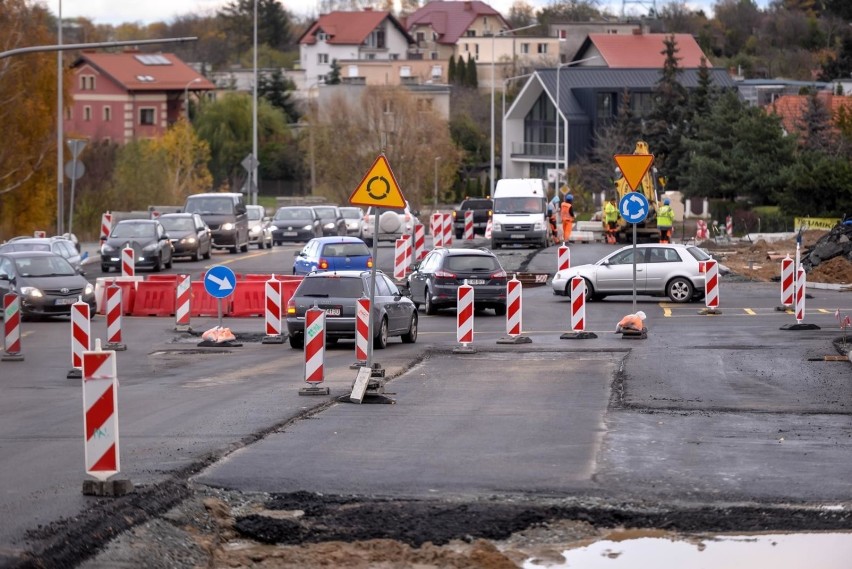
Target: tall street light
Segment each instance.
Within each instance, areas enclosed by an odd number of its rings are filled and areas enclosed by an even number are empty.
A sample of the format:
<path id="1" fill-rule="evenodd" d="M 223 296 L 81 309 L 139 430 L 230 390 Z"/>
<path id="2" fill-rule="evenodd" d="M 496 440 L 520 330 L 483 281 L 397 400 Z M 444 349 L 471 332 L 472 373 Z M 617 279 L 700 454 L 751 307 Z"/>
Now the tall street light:
<path id="1" fill-rule="evenodd" d="M 258 136 L 257 111 L 258 89 L 258 71 L 257 62 L 258 40 L 258 1 L 254 0 L 253 31 L 253 93 L 252 116 L 252 168 L 251 168 L 249 189 L 250 195 L 250 203 L 257 206 L 257 194 L 259 190 L 258 173 Z"/>
<path id="2" fill-rule="evenodd" d="M 438 201 L 438 164 L 441 158 L 440 156 L 436 156 L 434 160 L 434 186 L 433 207 L 433 211 L 437 211 Z"/>
<path id="3" fill-rule="evenodd" d="M 561 68 L 575 65 L 598 59 L 601 59 L 599 55 L 559 64 L 557 64 L 556 71 L 556 89 L 555 112 L 555 167 L 554 190 L 555 195 L 559 190 L 559 166 L 560 162 L 559 157 L 559 136 L 560 100 L 560 72 Z M 567 153 L 567 122 L 566 124 L 566 140 L 563 151 L 565 164 L 567 169 L 568 158 Z"/>
<path id="4" fill-rule="evenodd" d="M 201 81 L 201 77 L 196 77 L 187 83 L 185 87 L 185 117 L 188 124 L 190 120 L 189 107 L 189 103 L 188 94 L 189 86 L 193 84 Z"/>
<path id="5" fill-rule="evenodd" d="M 490 162 L 490 195 L 493 196 L 495 185 L 495 78 L 496 74 L 495 67 L 495 37 L 498 35 L 503 35 L 529 29 L 541 25 L 537 23 L 517 28 L 500 30 L 492 35 L 491 68 L 491 121 L 490 125 L 491 129 Z M 514 52 L 512 56 L 514 59 Z"/>

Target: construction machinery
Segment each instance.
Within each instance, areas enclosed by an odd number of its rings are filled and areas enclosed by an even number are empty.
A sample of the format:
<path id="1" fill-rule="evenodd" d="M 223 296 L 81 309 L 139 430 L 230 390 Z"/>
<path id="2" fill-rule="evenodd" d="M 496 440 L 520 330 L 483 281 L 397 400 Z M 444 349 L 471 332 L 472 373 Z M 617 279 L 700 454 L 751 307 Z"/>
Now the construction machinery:
<path id="1" fill-rule="evenodd" d="M 645 174 L 636 190 L 632 190 L 623 176 L 619 173 L 619 177 L 615 182 L 616 201 L 620 204 L 623 197 L 631 191 L 642 192 L 647 199 L 650 207 L 648 214 L 644 221 L 636 224 L 637 241 L 659 242 L 660 232 L 657 226 L 656 213 L 658 206 L 658 201 L 656 185 L 652 173 L 653 167 Z M 616 242 L 627 242 L 632 240 L 632 227 L 619 215 L 616 228 L 614 232 Z M 639 140 L 636 144 L 633 154 L 650 154 L 647 142 Z M 605 235 L 611 232 L 604 218 L 602 222 Z"/>

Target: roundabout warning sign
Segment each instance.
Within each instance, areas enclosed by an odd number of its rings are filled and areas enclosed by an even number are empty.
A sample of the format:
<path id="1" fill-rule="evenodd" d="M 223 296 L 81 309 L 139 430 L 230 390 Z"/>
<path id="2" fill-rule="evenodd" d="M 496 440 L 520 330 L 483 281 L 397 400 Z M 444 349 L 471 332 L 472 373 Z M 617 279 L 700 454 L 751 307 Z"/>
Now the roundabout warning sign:
<path id="1" fill-rule="evenodd" d="M 385 155 L 380 154 L 364 178 L 349 198 L 349 203 L 356 205 L 369 206 L 385 208 L 405 208 L 405 200 L 398 185 Z"/>

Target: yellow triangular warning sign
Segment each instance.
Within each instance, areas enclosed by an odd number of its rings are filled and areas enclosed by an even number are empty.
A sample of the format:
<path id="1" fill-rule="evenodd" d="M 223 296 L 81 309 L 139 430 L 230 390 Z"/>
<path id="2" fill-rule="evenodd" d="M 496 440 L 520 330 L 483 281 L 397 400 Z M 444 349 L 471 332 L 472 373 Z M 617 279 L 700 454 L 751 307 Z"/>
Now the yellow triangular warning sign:
<path id="1" fill-rule="evenodd" d="M 389 164 L 384 154 L 380 154 L 358 186 L 350 196 L 349 203 L 355 205 L 370 206 L 388 208 L 404 208 L 406 204 Z"/>
<path id="2" fill-rule="evenodd" d="M 624 178 L 631 190 L 635 191 L 640 184 L 643 177 L 648 171 L 654 160 L 654 156 L 650 154 L 615 154 L 614 159 Z"/>

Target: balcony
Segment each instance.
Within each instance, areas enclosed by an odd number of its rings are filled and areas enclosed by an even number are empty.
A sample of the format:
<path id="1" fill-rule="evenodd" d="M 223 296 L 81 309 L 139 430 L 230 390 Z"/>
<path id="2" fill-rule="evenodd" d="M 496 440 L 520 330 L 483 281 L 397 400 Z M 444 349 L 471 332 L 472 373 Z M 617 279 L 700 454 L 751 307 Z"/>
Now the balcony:
<path id="1" fill-rule="evenodd" d="M 557 152 L 555 143 L 525 142 L 513 142 L 511 148 L 511 156 L 513 157 L 534 159 L 553 160 Z M 559 152 L 560 158 L 563 154 L 565 149 L 565 145 L 560 145 Z"/>

